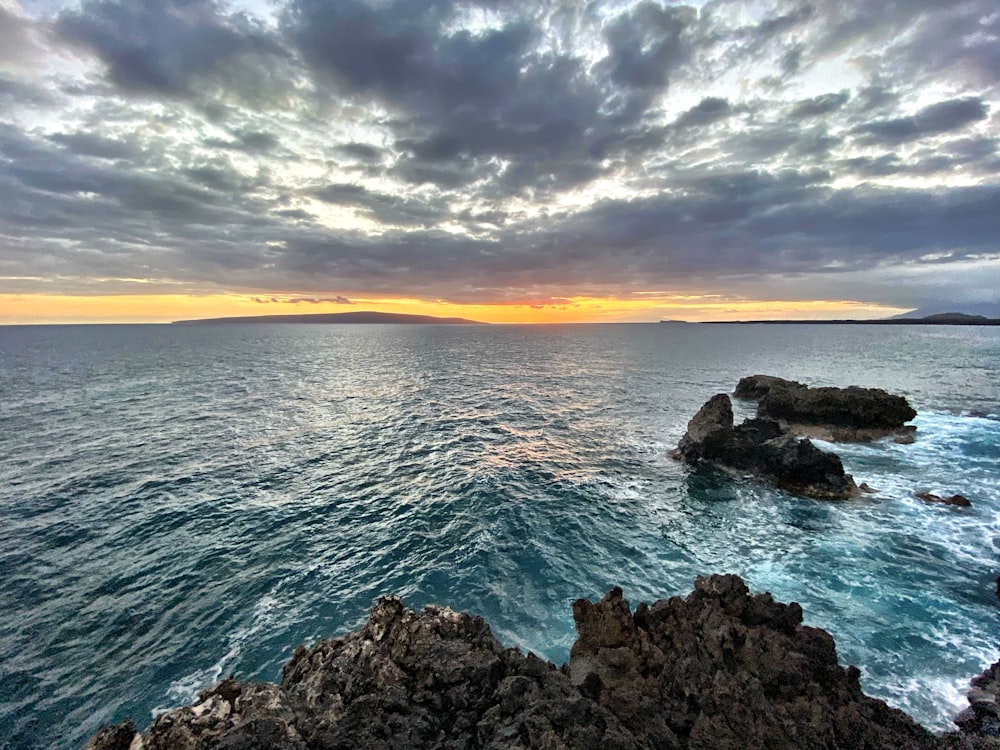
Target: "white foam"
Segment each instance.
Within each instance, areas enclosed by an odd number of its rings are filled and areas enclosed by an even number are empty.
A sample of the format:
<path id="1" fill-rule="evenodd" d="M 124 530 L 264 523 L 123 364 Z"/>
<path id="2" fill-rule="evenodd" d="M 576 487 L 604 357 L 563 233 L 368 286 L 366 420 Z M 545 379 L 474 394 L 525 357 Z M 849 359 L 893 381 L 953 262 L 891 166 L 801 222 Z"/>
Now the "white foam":
<path id="1" fill-rule="evenodd" d="M 154 719 L 161 714 L 171 711 L 178 707 L 192 703 L 200 692 L 214 685 L 235 665 L 242 654 L 244 645 L 253 641 L 260 632 L 272 626 L 279 618 L 279 608 L 280 600 L 272 594 L 267 594 L 255 604 L 249 623 L 245 626 L 234 631 L 228 639 L 226 652 L 214 663 L 171 682 L 167 690 L 165 702 L 152 710 L 151 714 Z"/>
<path id="2" fill-rule="evenodd" d="M 969 685 L 968 679 L 951 679 L 934 675 L 917 675 L 890 682 L 883 683 L 884 689 L 887 693 L 880 695 L 866 687 L 866 692 L 882 697 L 892 706 L 901 709 L 912 716 L 919 716 L 926 727 L 935 732 L 945 732 L 955 729 L 953 722 L 954 717 L 968 706 L 965 695 Z"/>

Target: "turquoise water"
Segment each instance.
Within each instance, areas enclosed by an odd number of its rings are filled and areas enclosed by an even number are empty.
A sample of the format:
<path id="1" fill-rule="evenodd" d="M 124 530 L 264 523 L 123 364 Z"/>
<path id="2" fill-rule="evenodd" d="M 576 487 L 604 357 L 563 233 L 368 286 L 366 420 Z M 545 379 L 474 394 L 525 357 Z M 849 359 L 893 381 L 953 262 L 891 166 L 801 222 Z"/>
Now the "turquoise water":
<path id="1" fill-rule="evenodd" d="M 970 677 L 998 657 L 1000 609 L 993 592 L 1000 548 L 1000 328 L 655 325 L 588 326 L 124 326 L 0 328 L 0 748 L 78 747 L 99 724 L 130 715 L 142 726 L 158 711 L 182 704 L 221 676 L 274 680 L 296 645 L 357 627 L 378 595 L 399 593 L 411 607 L 435 602 L 484 615 L 501 640 L 561 663 L 574 639 L 570 603 L 620 584 L 633 604 L 689 591 L 695 575 L 738 572 L 755 588 L 804 605 L 806 621 L 834 633 L 842 662 L 860 666 L 864 688 L 938 730 L 946 728 Z M 689 470 L 666 457 L 703 401 L 757 371 L 816 384 L 877 386 L 904 394 L 919 411 L 915 445 L 836 446 L 848 469 L 879 492 L 855 501 L 836 504 L 793 498 L 753 481 Z M 911 497 L 914 490 L 965 494 L 972 508 L 931 507 Z"/>

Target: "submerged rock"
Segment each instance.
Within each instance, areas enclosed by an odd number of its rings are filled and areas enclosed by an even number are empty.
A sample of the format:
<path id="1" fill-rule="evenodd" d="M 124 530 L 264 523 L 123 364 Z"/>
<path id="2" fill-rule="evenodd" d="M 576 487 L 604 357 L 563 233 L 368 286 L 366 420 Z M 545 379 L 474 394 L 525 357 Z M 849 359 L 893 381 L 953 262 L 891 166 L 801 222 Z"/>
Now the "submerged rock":
<path id="1" fill-rule="evenodd" d="M 970 507 L 971 503 L 966 497 L 960 494 L 956 494 L 945 497 L 931 493 L 922 491 L 914 493 L 914 497 L 929 503 L 937 503 L 962 507 Z"/>
<path id="2" fill-rule="evenodd" d="M 917 415 L 904 397 L 887 393 L 885 390 L 852 386 L 846 388 L 826 387 L 810 387 L 798 382 L 765 375 L 753 375 L 740 380 L 734 392 L 737 397 L 756 400 L 758 404 L 757 416 L 778 420 L 787 430 L 827 440 L 865 442 L 891 435 L 899 435 L 903 443 L 910 439 L 915 428 L 904 424 Z"/>
<path id="3" fill-rule="evenodd" d="M 752 597 L 737 575 L 699 577 L 691 595 L 639 605 L 633 614 L 617 588 L 595 604 L 581 598 L 572 606 L 579 637 L 564 668 L 501 646 L 482 619 L 432 606 L 414 613 L 395 598 L 379 599 L 361 630 L 298 650 L 283 671 L 281 685 L 241 683 L 228 679 L 200 696 L 195 704 L 158 717 L 146 734 L 136 735 L 131 724 L 100 731 L 87 747 L 97 750 L 198 750 L 221 749 L 294 750 L 368 748 L 522 748 L 684 750 L 755 748 L 928 749 L 937 747 L 939 741 L 901 712 L 862 694 L 858 669 L 839 667 L 833 638 L 823 630 L 801 625 L 801 607 L 775 602 L 768 593 Z M 94 744 L 111 735 L 129 744 Z"/>
<path id="4" fill-rule="evenodd" d="M 672 455 L 690 464 L 708 462 L 728 468 L 748 472 L 766 479 L 778 486 L 794 493 L 829 499 L 844 499 L 858 494 L 858 489 L 850 475 L 845 473 L 839 457 L 819 449 L 808 440 L 785 434 L 778 421 L 767 419 L 749 419 L 734 428 L 732 406 L 727 394 L 717 394 L 710 399 L 689 422 L 687 430 Z"/>

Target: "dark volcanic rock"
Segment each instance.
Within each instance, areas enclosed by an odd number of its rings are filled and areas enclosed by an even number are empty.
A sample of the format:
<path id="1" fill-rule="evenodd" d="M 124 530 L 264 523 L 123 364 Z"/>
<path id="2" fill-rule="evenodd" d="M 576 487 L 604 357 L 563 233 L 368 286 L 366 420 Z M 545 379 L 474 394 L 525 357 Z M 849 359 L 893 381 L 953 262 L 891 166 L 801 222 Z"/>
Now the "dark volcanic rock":
<path id="1" fill-rule="evenodd" d="M 928 492 L 915 492 L 914 497 L 930 503 L 937 503 L 962 507 L 970 507 L 971 503 L 967 498 L 959 494 L 955 494 L 950 496 L 944 497 Z"/>
<path id="2" fill-rule="evenodd" d="M 613 711 L 635 736 L 647 738 L 653 747 L 699 749 L 746 748 L 931 748 L 936 741 L 903 713 L 861 693 L 858 669 L 839 667 L 833 638 L 825 631 L 801 625 L 801 607 L 774 602 L 769 593 L 752 597 L 740 577 L 729 575 L 698 578 L 692 595 L 639 606 L 633 616 L 617 588 L 596 604 L 581 599 L 573 605 L 579 638 L 571 651 L 570 670 L 572 681 Z"/>
<path id="3" fill-rule="evenodd" d="M 830 440 L 847 441 L 868 441 L 893 434 L 912 437 L 912 427 L 906 428 L 905 423 L 915 417 L 916 413 L 904 397 L 887 393 L 883 390 L 852 386 L 845 388 L 822 387 L 812 388 L 797 382 L 766 375 L 755 375 L 741 379 L 735 391 L 736 396 L 759 401 L 757 416 L 778 420 L 790 430 Z"/>
<path id="4" fill-rule="evenodd" d="M 726 394 L 717 394 L 710 399 L 689 422 L 687 431 L 672 454 L 676 458 L 692 464 L 707 462 L 758 475 L 791 492 L 822 498 L 843 499 L 857 494 L 858 490 L 852 478 L 844 472 L 842 463 L 837 455 L 819 450 L 808 440 L 785 434 L 777 421 L 766 419 L 749 419 L 734 428 L 731 402 Z"/>
<path id="5" fill-rule="evenodd" d="M 803 388 L 807 386 L 796 381 L 791 381 L 774 376 L 757 374 L 741 378 L 736 387 L 733 395 L 738 398 L 758 401 L 764 397 L 773 386 L 796 387 Z"/>
<path id="6" fill-rule="evenodd" d="M 101 728 L 93 735 L 86 745 L 85 750 L 129 750 L 131 744 L 136 735 L 136 726 L 132 720 L 126 719 L 118 724 Z"/>
<path id="7" fill-rule="evenodd" d="M 996 662 L 980 675 L 972 679 L 970 689 L 967 694 L 969 706 L 953 720 L 960 730 L 943 737 L 940 746 L 941 750 L 1000 750 L 1000 690 L 1000 662 Z"/>
<path id="8" fill-rule="evenodd" d="M 362 630 L 298 650 L 283 671 L 282 685 L 249 684 L 226 680 L 200 696 L 195 704 L 158 717 L 146 735 L 134 738 L 131 723 L 100 731 L 88 747 L 94 750 L 131 750 L 346 750 L 356 748 L 470 748 L 508 750 L 515 748 L 685 750 L 755 748 L 925 749 L 935 748 L 937 740 L 902 713 L 862 694 L 856 669 L 839 667 L 832 637 L 823 630 L 803 626 L 800 606 L 776 603 L 769 594 L 750 596 L 742 580 L 732 575 L 699 578 L 691 595 L 639 606 L 633 614 L 617 588 L 595 604 L 581 598 L 572 606 L 579 636 L 564 669 L 500 645 L 482 619 L 435 606 L 413 613 L 394 598 L 379 600 Z"/>
<path id="9" fill-rule="evenodd" d="M 970 706 L 955 718 L 955 722 L 964 733 L 981 736 L 1000 739 L 1000 678 L 1000 660 L 992 665 L 980 675 L 971 680 L 972 686 L 967 695 Z"/>
<path id="10" fill-rule="evenodd" d="M 467 747 L 510 747 L 631 748 L 642 747 L 608 711 L 576 692 L 564 674 L 532 655 L 502 647 L 482 619 L 431 606 L 418 613 L 406 610 L 399 598 L 380 599 L 361 632 L 322 642 L 308 650 L 300 647 L 283 671 L 282 687 L 312 709 L 298 724 L 310 747 L 336 748 Z"/>

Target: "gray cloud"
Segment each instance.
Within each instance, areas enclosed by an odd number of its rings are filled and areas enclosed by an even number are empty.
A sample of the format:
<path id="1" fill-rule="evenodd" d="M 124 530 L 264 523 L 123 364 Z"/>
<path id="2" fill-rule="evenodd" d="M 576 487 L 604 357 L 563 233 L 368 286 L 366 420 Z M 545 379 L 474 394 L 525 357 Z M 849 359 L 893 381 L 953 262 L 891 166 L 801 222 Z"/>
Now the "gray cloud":
<path id="1" fill-rule="evenodd" d="M 861 135 L 866 142 L 894 145 L 959 129 L 971 123 L 986 119 L 989 112 L 987 105 L 979 98 L 967 97 L 932 104 L 922 109 L 912 116 L 873 121 L 856 127 L 853 132 Z"/>
<path id="2" fill-rule="evenodd" d="M 727 99 L 716 97 L 705 97 L 701 102 L 684 113 L 674 122 L 674 126 L 679 129 L 683 129 L 695 127 L 704 127 L 727 117 L 732 113 L 732 109 Z"/>
<path id="3" fill-rule="evenodd" d="M 330 184 L 317 189 L 313 192 L 314 196 L 328 203 L 360 209 L 372 218 L 382 223 L 390 225 L 432 225 L 448 215 L 446 204 L 441 201 L 431 201 L 412 198 L 402 198 L 388 194 L 370 191 L 360 185 L 350 184 Z"/>
<path id="4" fill-rule="evenodd" d="M 124 92 L 174 96 L 191 96 L 194 84 L 200 79 L 215 79 L 228 85 L 241 85 L 246 90 L 262 77 L 261 58 L 282 56 L 284 52 L 274 39 L 243 14 L 226 14 L 214 0 L 133 0 L 125 4 L 106 0 L 86 0 L 78 9 L 63 12 L 55 22 L 55 30 L 65 40 L 94 52 L 106 66 L 109 80 Z"/>
<path id="5" fill-rule="evenodd" d="M 212 0 L 88 1 L 38 23 L 20 18 L 2 31 L 35 68 L 10 67 L 0 81 L 0 275 L 19 278 L 1 289 L 24 289 L 34 277 L 60 278 L 66 290 L 109 288 L 114 279 L 152 279 L 186 290 L 243 290 L 261 302 L 346 303 L 362 292 L 471 302 L 558 304 L 578 294 L 624 294 L 651 288 L 789 289 L 794 278 L 811 294 L 849 294 L 848 277 L 874 301 L 902 301 L 930 290 L 909 291 L 899 280 L 933 262 L 950 294 L 962 286 L 961 268 L 997 256 L 1000 171 L 995 45 L 980 43 L 998 24 L 986 0 L 942 7 L 940 3 L 774 3 L 756 8 L 754 22 L 722 0 L 696 8 L 657 2 L 530 3 L 288 0 L 272 23 Z M 73 73 L 36 63 L 70 54 L 99 63 L 96 73 Z M 970 293 L 982 289 L 982 274 L 966 281 Z"/>
<path id="6" fill-rule="evenodd" d="M 796 102 L 789 115 L 794 119 L 803 119 L 827 115 L 841 108 L 850 98 L 849 92 L 843 91 L 837 93 L 825 94 Z"/>
<path id="7" fill-rule="evenodd" d="M 260 304 L 282 303 L 301 304 L 305 303 L 310 304 L 332 303 L 336 304 L 349 305 L 355 304 L 353 301 L 341 295 L 333 297 L 269 297 L 265 298 L 261 297 L 252 297 L 253 301 Z"/>

